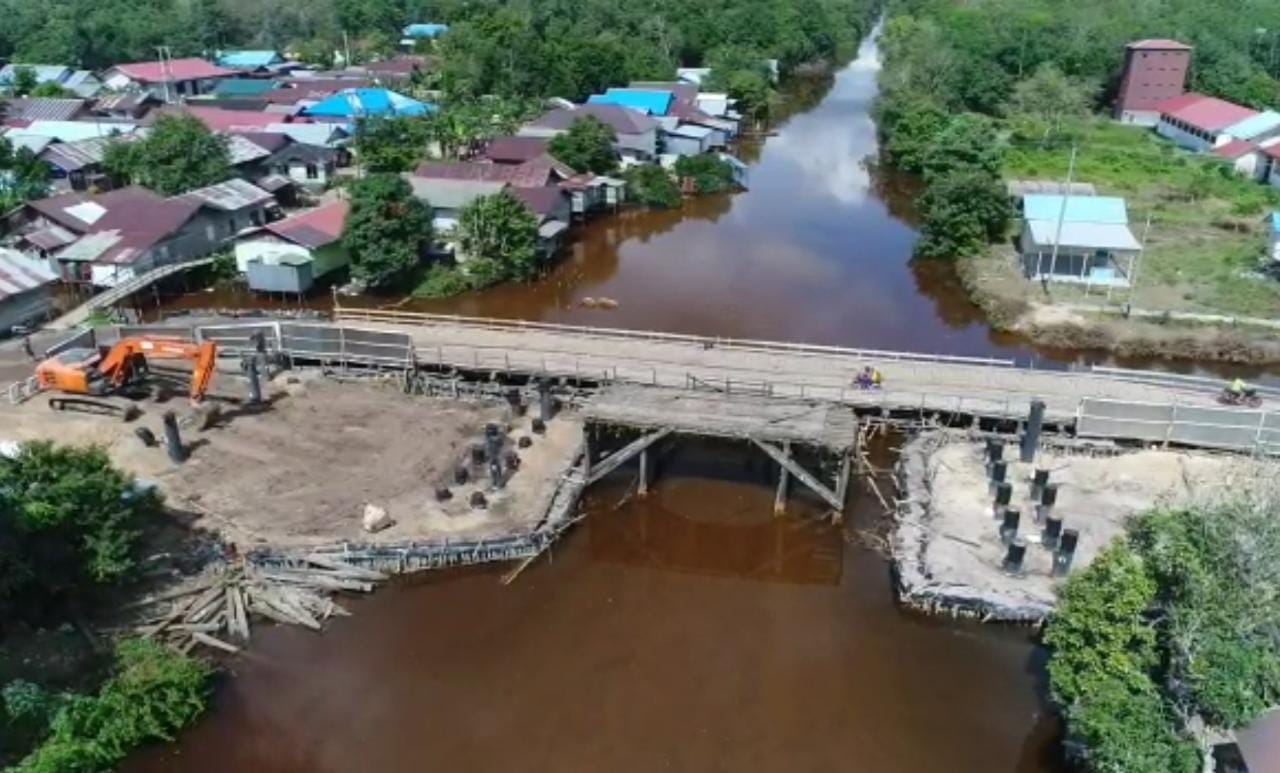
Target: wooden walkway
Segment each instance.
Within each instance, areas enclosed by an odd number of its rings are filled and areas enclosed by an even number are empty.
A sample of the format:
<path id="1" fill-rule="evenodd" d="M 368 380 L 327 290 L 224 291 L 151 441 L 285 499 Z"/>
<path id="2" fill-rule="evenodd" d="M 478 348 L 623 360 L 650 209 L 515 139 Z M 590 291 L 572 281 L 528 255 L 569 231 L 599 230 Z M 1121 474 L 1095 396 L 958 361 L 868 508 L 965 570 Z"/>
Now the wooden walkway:
<path id="1" fill-rule="evenodd" d="M 366 329 L 409 334 L 420 365 L 467 370 L 574 378 L 591 381 L 827 402 L 892 411 L 950 412 L 975 416 L 1013 419 L 1026 417 L 1031 399 L 1044 400 L 1048 422 L 1063 422 L 1075 419 L 1082 398 L 1103 398 L 1144 403 L 1215 406 L 1215 391 L 1196 384 L 1138 382 L 1111 374 L 1038 370 L 1017 367 L 1009 360 L 957 357 L 758 341 L 729 340 L 659 333 L 345 308 L 335 311 L 336 322 Z M 884 389 L 864 390 L 851 386 L 856 373 L 869 364 L 884 373 Z"/>
<path id="2" fill-rule="evenodd" d="M 124 281 L 98 294 L 49 323 L 48 328 L 65 330 L 74 328 L 84 323 L 94 311 L 110 307 L 136 293 L 167 277 L 195 268 L 212 264 L 215 257 L 205 257 L 193 260 L 163 265 L 140 275 Z"/>

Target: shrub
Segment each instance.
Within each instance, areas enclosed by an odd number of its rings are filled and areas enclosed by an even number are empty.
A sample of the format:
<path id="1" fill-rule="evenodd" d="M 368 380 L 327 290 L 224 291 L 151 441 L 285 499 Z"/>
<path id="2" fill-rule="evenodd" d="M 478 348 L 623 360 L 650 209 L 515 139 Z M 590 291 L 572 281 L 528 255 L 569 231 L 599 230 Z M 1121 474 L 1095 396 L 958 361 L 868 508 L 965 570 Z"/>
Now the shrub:
<path id="1" fill-rule="evenodd" d="M 679 189 L 668 173 L 658 165 L 643 165 L 630 168 L 624 175 L 628 185 L 628 198 L 650 207 L 665 209 L 678 207 L 682 199 Z"/>
<path id="2" fill-rule="evenodd" d="M 728 162 L 712 154 L 704 154 L 693 156 L 683 156 L 678 159 L 675 165 L 676 176 L 681 179 L 689 178 L 693 180 L 696 191 L 701 194 L 713 194 L 730 190 L 735 186 L 733 168 Z"/>

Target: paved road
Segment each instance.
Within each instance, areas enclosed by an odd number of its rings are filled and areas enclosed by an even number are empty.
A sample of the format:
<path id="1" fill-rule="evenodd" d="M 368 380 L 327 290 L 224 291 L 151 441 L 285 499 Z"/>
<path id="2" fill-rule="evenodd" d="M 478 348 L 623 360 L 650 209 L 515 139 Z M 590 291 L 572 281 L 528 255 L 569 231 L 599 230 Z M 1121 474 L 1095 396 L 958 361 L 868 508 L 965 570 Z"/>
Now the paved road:
<path id="1" fill-rule="evenodd" d="M 851 404 L 958 411 L 988 415 L 1023 416 L 1032 397 L 1045 400 L 1049 417 L 1059 421 L 1073 416 L 1082 397 L 1101 397 L 1141 402 L 1215 405 L 1213 392 L 1192 386 L 1142 384 L 1094 374 L 1023 369 L 1004 364 L 983 365 L 964 362 L 895 359 L 890 355 L 822 347 L 801 348 L 785 344 L 735 343 L 689 337 L 643 338 L 643 334 L 497 325 L 490 322 L 438 321 L 424 317 L 420 322 L 374 322 L 365 314 L 341 312 L 341 322 L 354 327 L 411 335 L 419 361 L 457 367 L 560 375 L 605 376 L 619 381 L 685 388 L 696 378 L 703 386 L 745 391 L 767 390 L 777 396 L 829 399 Z M 868 364 L 884 373 L 883 390 L 859 390 L 850 385 L 855 374 Z"/>

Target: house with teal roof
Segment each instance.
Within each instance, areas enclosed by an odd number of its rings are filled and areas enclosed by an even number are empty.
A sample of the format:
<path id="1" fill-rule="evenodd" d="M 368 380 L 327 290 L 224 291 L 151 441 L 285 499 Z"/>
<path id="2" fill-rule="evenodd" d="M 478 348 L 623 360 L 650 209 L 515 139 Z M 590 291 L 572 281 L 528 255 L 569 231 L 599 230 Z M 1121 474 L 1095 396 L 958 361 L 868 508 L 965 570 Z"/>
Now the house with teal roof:
<path id="1" fill-rule="evenodd" d="M 610 88 L 603 94 L 592 95 L 588 99 L 588 104 L 608 104 L 635 110 L 654 117 L 666 117 L 675 101 L 675 94 L 670 90 L 618 88 Z"/>
<path id="2" fill-rule="evenodd" d="M 388 89 L 376 88 L 348 88 L 304 109 L 303 116 L 325 120 L 350 122 L 359 119 L 374 117 L 414 117 L 423 116 L 436 112 L 436 106 L 416 100 Z"/>
<path id="3" fill-rule="evenodd" d="M 219 52 L 216 61 L 218 66 L 229 69 L 250 72 L 264 70 L 274 65 L 282 64 L 286 61 L 282 55 L 273 50 L 235 50 Z"/>
<path id="4" fill-rule="evenodd" d="M 1033 279 L 1101 286 L 1125 287 L 1129 284 L 1135 262 L 1143 247 L 1130 230 L 1126 201 L 1122 198 L 1106 196 L 1072 196 L 1032 194 L 1023 197 L 1023 221 L 1019 243 L 1025 277 Z"/>

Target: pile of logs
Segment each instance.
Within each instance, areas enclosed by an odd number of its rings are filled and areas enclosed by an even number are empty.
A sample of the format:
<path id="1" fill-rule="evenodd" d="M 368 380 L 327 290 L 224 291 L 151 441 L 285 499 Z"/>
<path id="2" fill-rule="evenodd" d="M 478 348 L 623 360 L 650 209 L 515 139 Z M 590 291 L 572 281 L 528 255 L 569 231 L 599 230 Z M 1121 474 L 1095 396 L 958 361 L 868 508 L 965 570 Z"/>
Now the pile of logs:
<path id="1" fill-rule="evenodd" d="M 338 591 L 370 592 L 376 583 L 387 580 L 387 575 L 320 556 L 307 556 L 299 566 L 266 568 L 245 560 L 219 563 L 178 588 L 144 598 L 134 605 L 156 610 L 145 615 L 134 629 L 138 635 L 165 643 L 185 653 L 200 645 L 234 653 L 241 649 L 232 641 L 247 642 L 250 637 L 249 619 L 253 615 L 280 623 L 301 625 L 316 631 L 332 616 L 350 614 L 331 598 Z"/>

